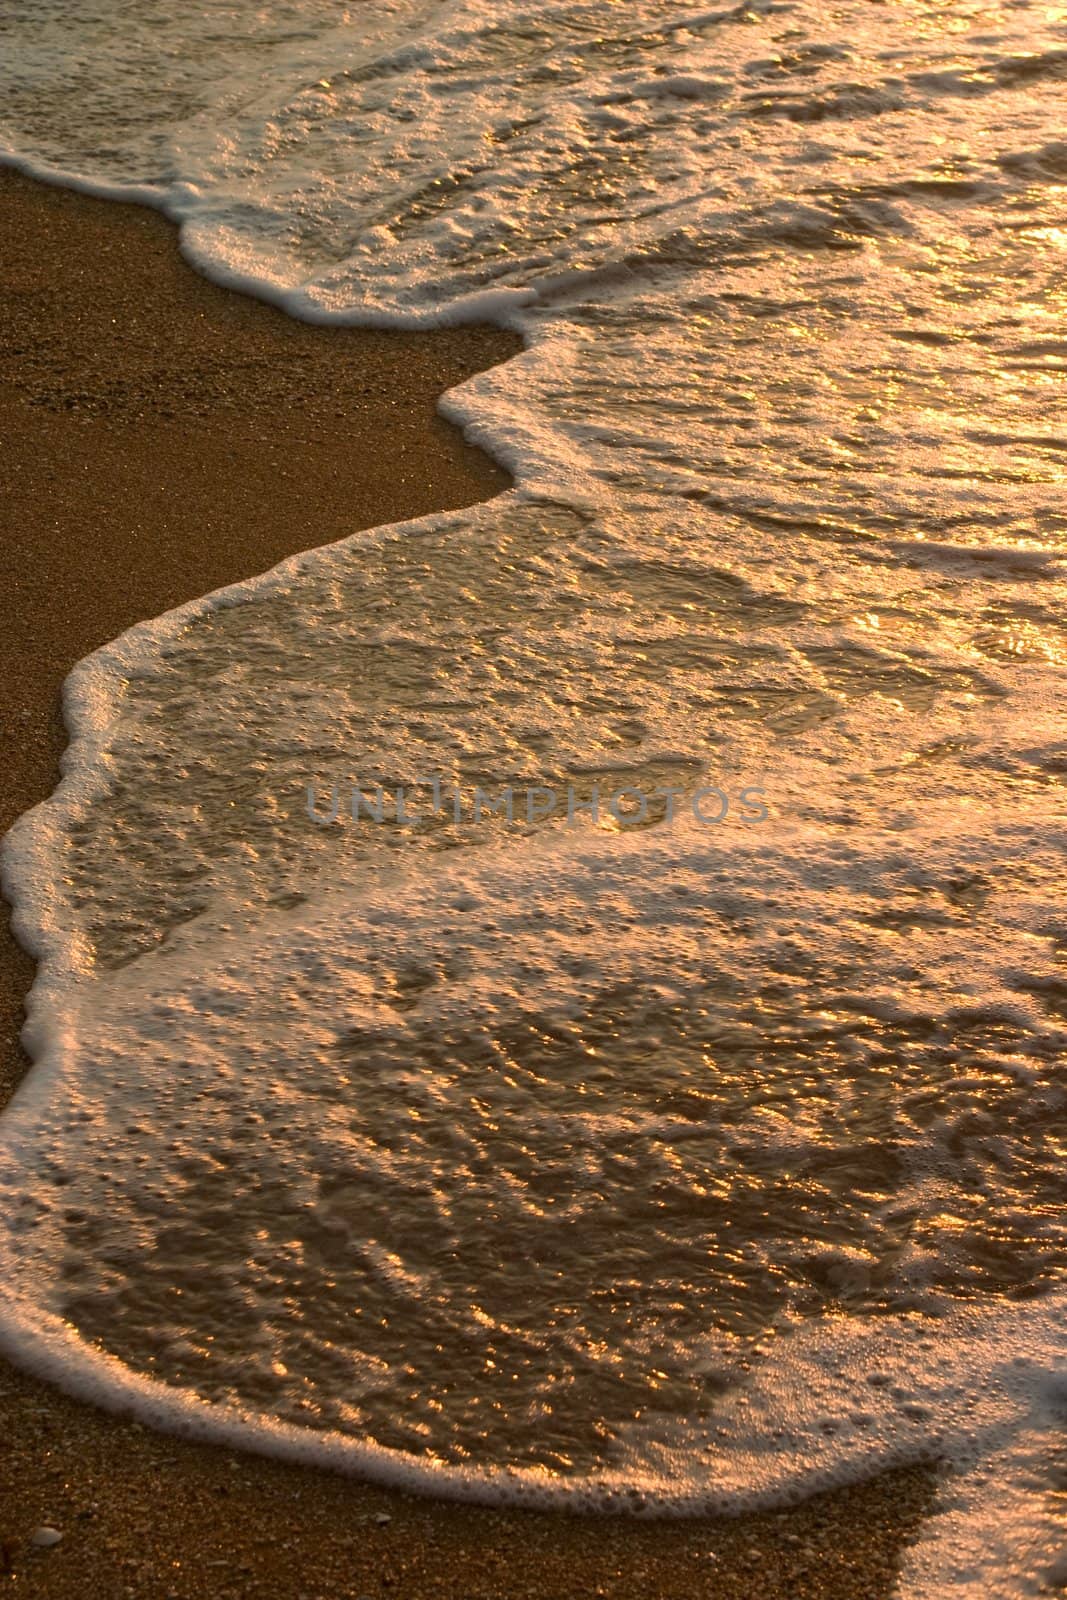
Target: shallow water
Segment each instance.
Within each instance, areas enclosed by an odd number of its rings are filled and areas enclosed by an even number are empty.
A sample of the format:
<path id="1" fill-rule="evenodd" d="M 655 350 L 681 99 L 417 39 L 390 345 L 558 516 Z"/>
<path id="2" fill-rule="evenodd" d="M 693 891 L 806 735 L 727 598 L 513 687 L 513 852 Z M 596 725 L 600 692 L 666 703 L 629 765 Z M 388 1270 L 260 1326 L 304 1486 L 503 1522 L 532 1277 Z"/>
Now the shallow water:
<path id="1" fill-rule="evenodd" d="M 367 6 L 348 24 L 312 5 L 212 15 L 220 39 L 166 13 L 28 9 L 7 38 L 4 137 L 23 160 L 121 192 L 130 184 L 183 220 L 183 246 L 204 269 L 323 320 L 505 320 L 525 332 L 527 353 L 448 396 L 447 410 L 517 473 L 518 489 L 488 505 L 362 536 L 128 635 L 77 670 L 66 786 L 11 836 L 6 870 L 25 936 L 45 957 L 28 1034 L 40 1062 L 1 1127 L 7 1343 L 88 1392 L 134 1397 L 148 1415 L 285 1449 L 459 1492 L 695 1509 L 784 1494 L 931 1450 L 959 1468 L 905 1578 L 910 1594 L 1022 1592 L 1051 1559 L 1062 1399 L 1064 921 L 1064 373 L 1065 14 L 1045 6 L 761 5 L 712 11 L 657 5 Z M 419 796 L 415 821 L 322 819 L 353 782 Z M 572 791 L 575 815 L 524 810 L 536 790 Z M 612 813 L 619 790 L 662 791 L 641 819 Z M 512 786 L 519 814 L 473 816 L 476 789 L 497 799 Z M 426 806 L 428 777 L 460 792 L 460 815 Z M 694 798 L 715 785 L 730 801 L 718 824 Z"/>

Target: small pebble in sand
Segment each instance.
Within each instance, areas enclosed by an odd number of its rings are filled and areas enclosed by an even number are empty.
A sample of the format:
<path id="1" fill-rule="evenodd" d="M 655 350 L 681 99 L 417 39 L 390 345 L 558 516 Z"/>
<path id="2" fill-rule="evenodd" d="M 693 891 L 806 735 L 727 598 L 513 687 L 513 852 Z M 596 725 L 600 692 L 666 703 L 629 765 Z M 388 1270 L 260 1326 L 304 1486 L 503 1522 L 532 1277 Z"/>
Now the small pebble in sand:
<path id="1" fill-rule="evenodd" d="M 373 1520 L 376 1525 L 380 1526 L 384 1526 L 390 1523 L 392 1519 L 387 1513 L 379 1512 L 374 1515 Z"/>
<path id="2" fill-rule="evenodd" d="M 30 1537 L 30 1544 L 35 1547 L 41 1549 L 51 1548 L 59 1543 L 63 1537 L 62 1533 L 52 1526 L 44 1525 L 36 1529 Z"/>

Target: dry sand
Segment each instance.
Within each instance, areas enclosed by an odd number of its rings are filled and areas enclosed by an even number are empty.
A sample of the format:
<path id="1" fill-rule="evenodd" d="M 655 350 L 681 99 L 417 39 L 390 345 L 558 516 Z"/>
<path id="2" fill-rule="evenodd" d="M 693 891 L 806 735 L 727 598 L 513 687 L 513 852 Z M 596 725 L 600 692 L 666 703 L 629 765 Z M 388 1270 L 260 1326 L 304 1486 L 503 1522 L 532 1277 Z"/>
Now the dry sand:
<path id="1" fill-rule="evenodd" d="M 514 338 L 487 328 L 414 336 L 313 330 L 201 280 L 180 260 L 173 229 L 156 214 L 50 189 L 0 171 L 0 492 L 5 510 L 0 573 L 0 722 L 5 738 L 0 827 L 52 790 L 62 738 L 57 695 L 70 665 L 135 621 L 358 529 L 497 494 L 509 480 L 434 414 L 439 392 L 518 350 Z M 80 1597 L 371 1596 L 419 1597 L 726 1596 L 877 1600 L 891 1594 L 900 1555 L 933 1500 L 933 1473 L 920 1467 L 896 1472 L 783 1513 L 726 1520 L 658 1524 L 447 1507 L 348 1480 L 170 1439 L 86 1407 L 0 1364 L 0 1582 L 13 1594 Z M 16 1038 L 32 966 L 5 932 L 0 950 L 0 1104 L 27 1068 Z M 29 1538 L 42 1523 L 62 1530 L 61 1544 L 36 1550 Z"/>

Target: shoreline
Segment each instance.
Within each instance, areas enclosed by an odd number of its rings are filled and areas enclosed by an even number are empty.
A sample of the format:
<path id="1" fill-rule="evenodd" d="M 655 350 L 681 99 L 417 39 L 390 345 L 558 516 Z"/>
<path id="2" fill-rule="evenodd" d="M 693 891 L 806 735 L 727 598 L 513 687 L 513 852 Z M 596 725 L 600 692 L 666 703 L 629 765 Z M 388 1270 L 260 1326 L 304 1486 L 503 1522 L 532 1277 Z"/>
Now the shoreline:
<path id="1" fill-rule="evenodd" d="M 0 191 L 6 225 L 0 244 L 0 415 L 7 444 L 1 476 L 9 529 L 3 548 L 4 629 L 0 633 L 0 715 L 9 760 L 0 793 L 0 830 L 54 788 L 64 739 L 57 697 L 69 667 L 136 621 L 273 566 L 286 556 L 366 528 L 488 499 L 512 481 L 435 412 L 442 391 L 522 350 L 518 337 L 485 327 L 412 334 L 313 328 L 201 278 L 179 257 L 174 227 L 155 211 L 46 186 L 2 169 Z M 91 1592 L 143 1596 L 454 1596 L 458 1598 L 582 1595 L 820 1597 L 826 1600 L 889 1600 L 902 1551 L 933 1502 L 933 1471 L 903 1468 L 782 1512 L 656 1523 L 437 1502 L 336 1475 L 171 1437 L 87 1406 L 0 1362 L 0 1576 L 16 1591 L 64 1598 Z M 28 1067 L 17 1043 L 20 1012 L 34 966 L 3 930 L 0 1107 Z M 42 1523 L 63 1531 L 61 1544 L 38 1551 L 27 1540 Z"/>

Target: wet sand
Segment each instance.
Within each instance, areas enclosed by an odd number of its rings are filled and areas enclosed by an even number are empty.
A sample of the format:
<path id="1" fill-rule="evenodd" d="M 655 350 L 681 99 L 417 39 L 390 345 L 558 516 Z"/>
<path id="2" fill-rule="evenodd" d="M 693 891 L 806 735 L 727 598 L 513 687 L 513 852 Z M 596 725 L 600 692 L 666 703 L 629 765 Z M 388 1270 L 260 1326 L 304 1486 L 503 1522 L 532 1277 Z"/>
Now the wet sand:
<path id="1" fill-rule="evenodd" d="M 466 376 L 517 353 L 517 340 L 493 328 L 419 335 L 313 330 L 198 278 L 179 257 L 174 229 L 156 214 L 43 187 L 0 171 L 0 488 L 5 522 L 0 554 L 0 715 L 5 757 L 0 785 L 0 828 L 52 790 L 64 739 L 58 706 L 61 681 L 76 661 L 138 620 L 362 528 L 485 499 L 507 487 L 507 477 L 435 414 L 437 395 Z M 668 1524 L 489 1511 L 400 1496 L 358 1482 L 167 1438 L 84 1406 L 0 1363 L 0 1579 L 14 1594 L 135 1596 L 420 1597 L 725 1596 L 882 1600 L 935 1492 L 930 1470 L 910 1468 L 776 1515 Z M 17 1045 L 22 1003 L 33 968 L 4 927 L 0 936 L 0 1105 L 28 1067 Z M 42 1523 L 62 1530 L 61 1543 L 40 1551 L 29 1540 Z"/>

